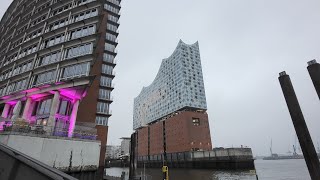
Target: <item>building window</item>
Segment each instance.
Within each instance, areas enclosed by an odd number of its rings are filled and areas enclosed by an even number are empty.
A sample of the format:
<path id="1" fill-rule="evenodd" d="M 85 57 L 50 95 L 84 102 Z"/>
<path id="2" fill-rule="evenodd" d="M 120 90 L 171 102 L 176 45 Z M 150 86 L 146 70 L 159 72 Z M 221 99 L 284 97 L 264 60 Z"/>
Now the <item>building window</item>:
<path id="1" fill-rule="evenodd" d="M 87 44 L 85 44 L 78 46 L 67 49 L 66 53 L 66 57 L 67 59 L 80 56 L 84 55 L 89 54 L 91 53 L 93 48 L 93 44 L 91 43 Z"/>
<path id="2" fill-rule="evenodd" d="M 55 22 L 47 27 L 45 32 L 49 32 L 50 30 L 54 30 L 62 27 L 68 24 L 68 18 L 61 20 Z"/>
<path id="3" fill-rule="evenodd" d="M 66 67 L 61 71 L 63 71 L 60 80 L 64 80 L 66 79 L 80 77 L 84 76 L 88 76 L 90 68 L 90 63 L 81 63 L 83 64 L 78 64 L 71 66 Z"/>
<path id="4" fill-rule="evenodd" d="M 14 91 L 16 91 L 25 90 L 27 87 L 27 79 L 22 79 L 24 80 L 17 81 L 15 84 L 14 82 L 15 86 Z"/>
<path id="5" fill-rule="evenodd" d="M 113 68 L 114 67 L 103 64 L 102 67 L 102 73 L 107 74 L 113 75 Z"/>
<path id="6" fill-rule="evenodd" d="M 38 85 L 44 84 L 46 83 L 50 83 L 54 81 L 56 76 L 56 71 L 54 70 L 52 71 L 51 71 L 44 73 L 40 74 L 36 76 L 36 80 L 34 84 L 35 86 Z"/>
<path id="7" fill-rule="evenodd" d="M 99 90 L 99 99 L 105 100 L 109 100 L 110 98 L 111 91 L 110 90 L 100 89 Z"/>
<path id="8" fill-rule="evenodd" d="M 61 43 L 65 41 L 65 35 L 63 34 L 61 34 L 54 37 L 49 38 L 51 39 L 44 40 L 42 44 L 41 45 L 40 49 L 41 49 L 53 46 L 54 45 Z"/>
<path id="9" fill-rule="evenodd" d="M 120 11 L 119 8 L 116 8 L 110 5 L 106 4 L 105 5 L 105 9 L 108 11 L 112 12 L 116 14 L 119 14 Z"/>
<path id="10" fill-rule="evenodd" d="M 107 62 L 114 63 L 114 60 L 115 56 L 113 55 L 108 54 L 104 54 L 104 56 L 103 61 Z"/>
<path id="11" fill-rule="evenodd" d="M 81 21 L 85 19 L 89 19 L 87 18 L 93 17 L 98 15 L 98 13 L 97 9 L 93 9 L 85 12 L 79 13 L 81 14 L 74 15 L 75 22 Z"/>
<path id="12" fill-rule="evenodd" d="M 116 49 L 115 45 L 110 44 L 106 43 L 105 46 L 105 50 L 112 52 L 115 52 L 115 47 Z"/>
<path id="13" fill-rule="evenodd" d="M 66 116 L 72 114 L 70 113 L 71 111 L 71 102 L 67 100 L 61 100 L 59 109 L 58 114 Z"/>
<path id="14" fill-rule="evenodd" d="M 107 24 L 107 30 L 114 32 L 118 33 L 116 32 L 118 32 L 118 27 L 114 25 L 110 24 Z"/>
<path id="15" fill-rule="evenodd" d="M 59 51 L 55 52 L 44 56 L 42 57 L 40 57 L 39 67 L 40 66 L 45 65 L 53 63 L 60 61 L 61 56 L 61 52 Z"/>
<path id="16" fill-rule="evenodd" d="M 93 25 L 89 26 L 88 26 L 75 30 L 71 31 L 70 33 L 71 39 L 75 39 L 90 35 L 95 33 L 95 26 Z"/>
<path id="17" fill-rule="evenodd" d="M 116 35 L 110 34 L 111 33 L 106 33 L 106 39 L 110 41 L 115 42 L 117 41 L 117 39 Z"/>
<path id="18" fill-rule="evenodd" d="M 107 126 L 108 124 L 108 118 L 107 117 L 97 116 L 96 117 L 96 124 L 99 125 Z"/>
<path id="19" fill-rule="evenodd" d="M 101 76 L 100 83 L 101 86 L 108 87 L 112 87 L 112 78 L 104 77 L 106 76 Z"/>
<path id="20" fill-rule="evenodd" d="M 192 122 L 194 126 L 199 126 L 200 124 L 200 119 L 198 118 L 192 118 Z"/>
<path id="21" fill-rule="evenodd" d="M 79 6 L 81 5 L 95 1 L 96 0 L 78 0 L 77 3 Z"/>
<path id="22" fill-rule="evenodd" d="M 109 104 L 108 103 L 98 102 L 97 107 L 97 113 L 108 114 L 109 114 Z"/>
<path id="23" fill-rule="evenodd" d="M 37 117 L 39 115 L 49 115 L 50 113 L 51 106 L 52 102 L 52 99 L 47 99 L 45 100 L 41 101 L 38 103 L 37 114 L 36 112 Z"/>

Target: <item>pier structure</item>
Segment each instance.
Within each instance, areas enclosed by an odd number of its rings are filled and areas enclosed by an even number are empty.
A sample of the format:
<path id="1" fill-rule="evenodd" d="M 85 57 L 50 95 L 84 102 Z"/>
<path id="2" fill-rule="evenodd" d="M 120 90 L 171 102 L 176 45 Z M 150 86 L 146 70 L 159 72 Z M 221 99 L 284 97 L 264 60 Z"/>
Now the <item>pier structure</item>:
<path id="1" fill-rule="evenodd" d="M 320 178 L 320 168 L 319 159 L 318 157 L 312 140 L 302 112 L 296 95 L 290 78 L 286 73 L 287 72 L 281 72 L 279 78 L 278 78 L 285 98 L 294 127 L 305 159 L 309 171 L 310 177 L 311 175 L 312 180 L 319 180 Z"/>

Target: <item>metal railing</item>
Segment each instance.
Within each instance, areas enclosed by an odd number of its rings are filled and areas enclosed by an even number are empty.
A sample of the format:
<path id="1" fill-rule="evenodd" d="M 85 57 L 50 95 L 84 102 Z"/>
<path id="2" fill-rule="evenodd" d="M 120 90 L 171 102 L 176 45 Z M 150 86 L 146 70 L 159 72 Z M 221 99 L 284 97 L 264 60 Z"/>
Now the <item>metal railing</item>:
<path id="1" fill-rule="evenodd" d="M 68 137 L 69 133 L 69 129 L 67 128 L 60 128 L 49 126 L 39 125 L 19 124 L 15 122 L 10 122 L 12 123 L 0 123 L 3 127 L 0 127 L 0 134 L 17 134 L 22 135 L 39 136 L 43 137 L 44 136 L 66 137 Z M 71 134 L 72 138 L 85 139 L 92 140 L 96 140 L 97 136 L 98 135 L 89 132 L 77 130 L 73 130 L 75 131 Z"/>
<path id="2" fill-rule="evenodd" d="M 10 179 L 14 180 L 23 179 L 38 179 L 47 180 L 45 179 L 52 180 L 75 180 L 77 179 L 64 173 L 47 165 L 28 156 L 3 144 L 0 143 L 0 168 L 1 172 L 0 175 L 0 179 Z"/>

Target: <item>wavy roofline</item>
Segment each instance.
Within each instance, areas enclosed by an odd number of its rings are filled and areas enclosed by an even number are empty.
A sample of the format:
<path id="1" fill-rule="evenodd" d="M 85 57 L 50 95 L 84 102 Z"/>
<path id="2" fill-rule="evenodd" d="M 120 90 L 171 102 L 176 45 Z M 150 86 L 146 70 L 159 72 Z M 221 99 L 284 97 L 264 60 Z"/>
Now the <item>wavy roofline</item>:
<path id="1" fill-rule="evenodd" d="M 18 3 L 18 0 L 13 0 L 6 10 L 2 17 L 1 18 L 0 23 L 0 27 L 4 25 L 5 22 L 4 21 L 5 18 L 8 14 L 10 9 L 11 11 L 14 7 L 14 5 Z"/>
<path id="2" fill-rule="evenodd" d="M 149 86 L 143 87 L 138 96 L 133 99 L 136 99 L 137 98 L 142 94 L 150 87 L 153 85 L 159 74 L 162 66 L 164 62 L 165 61 L 171 58 L 173 55 L 178 49 L 178 48 L 181 44 L 185 45 L 189 47 L 194 47 L 194 46 L 199 48 L 199 43 L 197 40 L 196 42 L 192 44 L 188 44 L 183 41 L 180 39 L 175 49 L 168 58 L 162 59 L 162 61 L 159 69 L 157 74 L 152 82 Z"/>

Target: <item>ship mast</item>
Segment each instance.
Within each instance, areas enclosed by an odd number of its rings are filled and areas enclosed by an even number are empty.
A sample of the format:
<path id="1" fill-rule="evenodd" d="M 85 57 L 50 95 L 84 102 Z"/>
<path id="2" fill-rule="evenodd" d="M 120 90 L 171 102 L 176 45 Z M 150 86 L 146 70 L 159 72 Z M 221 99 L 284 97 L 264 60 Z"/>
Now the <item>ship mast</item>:
<path id="1" fill-rule="evenodd" d="M 271 157 L 273 155 L 272 148 L 272 140 L 271 138 L 271 144 L 270 149 Z"/>
<path id="2" fill-rule="evenodd" d="M 294 150 L 293 154 L 294 156 L 298 155 L 296 151 L 296 147 L 297 146 L 293 145 L 293 152 Z"/>

